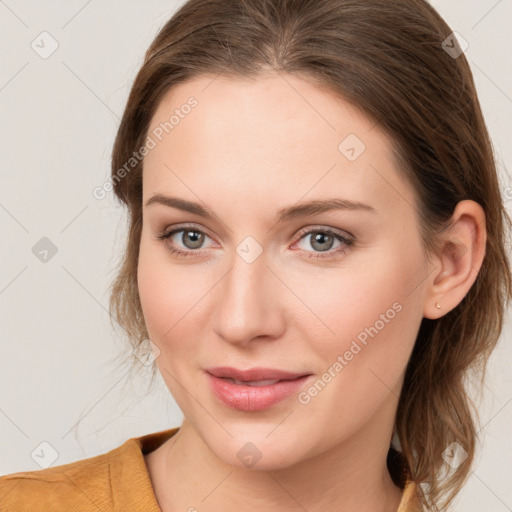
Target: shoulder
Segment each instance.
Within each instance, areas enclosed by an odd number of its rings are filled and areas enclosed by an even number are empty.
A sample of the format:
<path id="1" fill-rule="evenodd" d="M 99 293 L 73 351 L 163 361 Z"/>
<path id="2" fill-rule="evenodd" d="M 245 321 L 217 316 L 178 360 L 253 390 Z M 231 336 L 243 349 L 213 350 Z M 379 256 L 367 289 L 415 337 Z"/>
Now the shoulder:
<path id="1" fill-rule="evenodd" d="M 83 512 L 119 510 L 143 510 L 147 512 L 160 512 L 144 459 L 144 455 L 154 450 L 178 431 L 178 427 L 138 437 L 130 438 L 118 447 L 106 453 L 71 463 L 39 470 L 14 473 L 0 477 L 0 512 L 63 512 L 78 511 Z"/>
<path id="2" fill-rule="evenodd" d="M 417 483 L 411 480 L 407 480 L 400 504 L 397 512 L 422 512 L 423 510 L 419 497 L 419 488 Z"/>
<path id="3" fill-rule="evenodd" d="M 56 512 L 72 506 L 84 511 L 90 509 L 99 510 L 112 505 L 110 493 L 104 491 L 110 479 L 110 466 L 112 457 L 119 448 L 107 453 L 71 463 L 40 470 L 13 473 L 0 477 L 0 510 L 7 512 L 41 511 Z M 100 494 L 97 490 L 104 490 Z"/>

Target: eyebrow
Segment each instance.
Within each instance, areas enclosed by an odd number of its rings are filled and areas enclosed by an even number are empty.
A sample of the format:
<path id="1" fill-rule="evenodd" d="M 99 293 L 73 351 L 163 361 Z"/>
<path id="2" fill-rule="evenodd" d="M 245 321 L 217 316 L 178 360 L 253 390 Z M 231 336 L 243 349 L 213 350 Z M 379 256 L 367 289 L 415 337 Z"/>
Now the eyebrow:
<path id="1" fill-rule="evenodd" d="M 373 213 L 377 213 L 375 209 L 371 206 L 360 202 L 356 202 L 345 199 L 337 198 L 314 200 L 294 205 L 280 209 L 276 216 L 276 223 L 303 216 L 313 215 L 332 210 L 361 210 Z M 147 207 L 153 204 L 159 204 L 178 209 L 212 220 L 215 216 L 212 211 L 198 203 L 179 198 L 166 196 L 161 194 L 157 194 L 148 199 L 145 206 Z"/>

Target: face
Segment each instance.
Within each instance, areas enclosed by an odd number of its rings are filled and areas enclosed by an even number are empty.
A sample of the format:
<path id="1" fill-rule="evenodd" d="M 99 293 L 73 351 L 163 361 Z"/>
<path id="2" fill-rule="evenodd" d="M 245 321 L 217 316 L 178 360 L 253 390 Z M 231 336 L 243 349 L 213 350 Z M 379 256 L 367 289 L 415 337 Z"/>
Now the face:
<path id="1" fill-rule="evenodd" d="M 138 270 L 138 287 L 148 334 L 161 353 L 155 363 L 188 422 L 217 457 L 238 467 L 245 463 L 236 454 L 250 441 L 262 456 L 258 467 L 273 468 L 288 466 L 347 443 L 366 432 L 387 431 L 395 411 L 404 373 L 422 318 L 427 265 L 420 238 L 414 190 L 398 173 L 389 138 L 357 109 L 326 90 L 297 77 L 272 75 L 252 81 L 205 75 L 173 87 L 162 100 L 147 131 L 154 143 L 145 158 L 143 176 L 143 221 Z M 233 384 L 212 376 L 205 370 L 217 367 L 278 369 L 309 377 L 259 387 Z M 183 201 L 151 201 L 157 195 Z M 201 208 L 180 208 L 194 202 Z"/>

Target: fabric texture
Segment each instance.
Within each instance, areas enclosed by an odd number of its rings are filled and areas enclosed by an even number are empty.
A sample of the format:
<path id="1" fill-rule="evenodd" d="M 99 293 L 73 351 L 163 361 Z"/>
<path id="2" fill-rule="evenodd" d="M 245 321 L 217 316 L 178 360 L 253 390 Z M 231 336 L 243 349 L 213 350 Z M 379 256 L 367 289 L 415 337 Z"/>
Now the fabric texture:
<path id="1" fill-rule="evenodd" d="M 14 473 L 0 477 L 0 512 L 161 512 L 151 482 L 145 462 L 144 455 L 156 449 L 179 430 L 179 427 L 174 428 L 129 439 L 120 446 L 104 454 L 62 465 L 39 470 Z M 408 480 L 405 487 L 402 500 L 398 512 L 414 512 L 421 511 L 416 496 L 416 485 Z"/>

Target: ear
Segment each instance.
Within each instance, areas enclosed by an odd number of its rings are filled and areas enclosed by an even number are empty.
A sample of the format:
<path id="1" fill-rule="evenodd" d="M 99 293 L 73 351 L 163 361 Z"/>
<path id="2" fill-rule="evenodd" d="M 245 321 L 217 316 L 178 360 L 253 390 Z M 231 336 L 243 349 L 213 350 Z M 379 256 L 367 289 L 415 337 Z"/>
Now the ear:
<path id="1" fill-rule="evenodd" d="M 487 236 L 485 213 L 482 207 L 473 200 L 463 200 L 458 203 L 452 215 L 450 227 L 444 232 L 439 235 L 439 248 L 431 257 L 435 269 L 429 277 L 429 283 L 425 297 L 423 316 L 430 319 L 436 319 L 446 314 L 460 303 L 475 281 L 484 259 Z"/>

